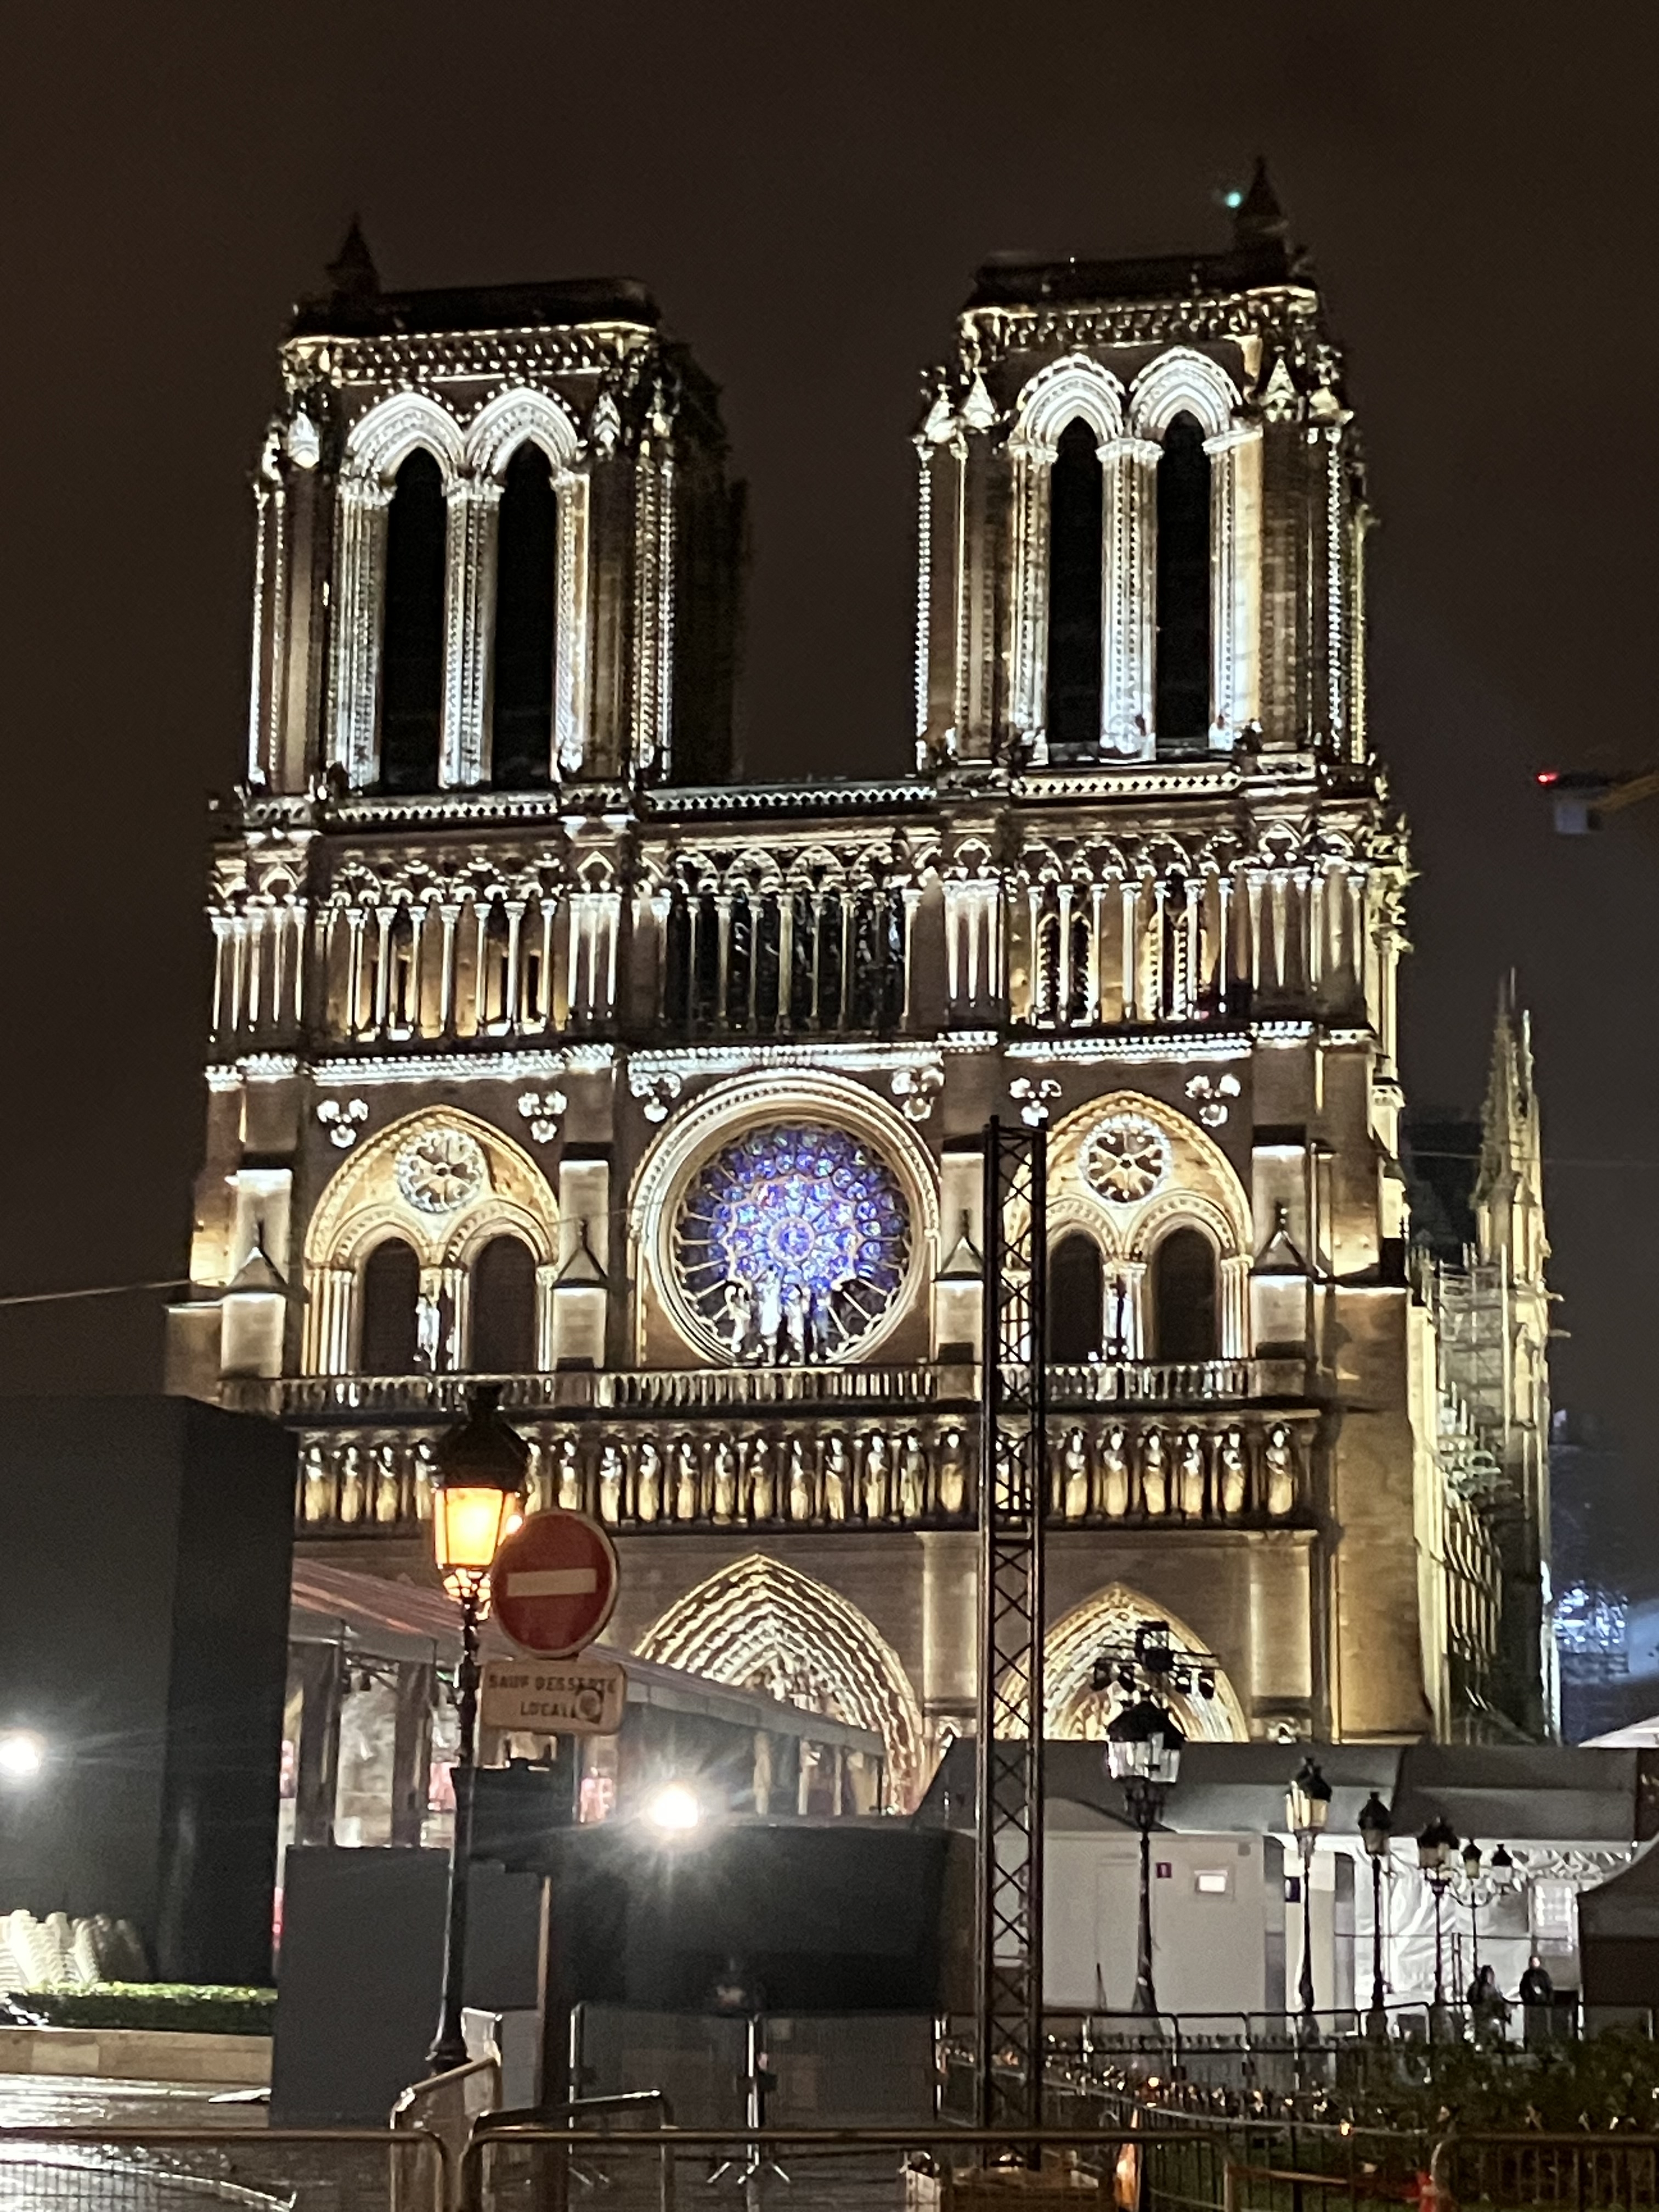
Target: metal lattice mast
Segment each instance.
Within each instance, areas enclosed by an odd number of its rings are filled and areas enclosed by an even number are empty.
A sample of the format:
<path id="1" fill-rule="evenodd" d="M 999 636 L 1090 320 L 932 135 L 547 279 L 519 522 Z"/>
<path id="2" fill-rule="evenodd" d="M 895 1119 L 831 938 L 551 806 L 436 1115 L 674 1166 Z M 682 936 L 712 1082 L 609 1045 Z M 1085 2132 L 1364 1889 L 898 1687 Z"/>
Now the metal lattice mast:
<path id="1" fill-rule="evenodd" d="M 983 1226 L 984 1281 L 979 1486 L 979 1656 L 976 1759 L 976 2090 L 978 2124 L 1034 2129 L 1042 2120 L 1043 1537 L 1048 1478 L 1046 1438 L 1046 1130 L 1006 1127 L 994 1116 L 985 1129 Z"/>

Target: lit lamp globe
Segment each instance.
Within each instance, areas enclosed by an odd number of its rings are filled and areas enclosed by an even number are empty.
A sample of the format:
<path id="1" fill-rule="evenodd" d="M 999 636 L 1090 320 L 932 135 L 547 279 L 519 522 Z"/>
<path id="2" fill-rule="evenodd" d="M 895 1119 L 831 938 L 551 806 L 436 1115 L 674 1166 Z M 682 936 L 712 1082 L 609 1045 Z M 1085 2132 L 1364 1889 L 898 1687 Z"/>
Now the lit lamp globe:
<path id="1" fill-rule="evenodd" d="M 1316 1760 L 1306 1755 L 1287 1790 L 1286 1808 L 1288 1826 L 1306 1851 L 1326 1829 L 1329 1817 L 1332 1791 Z"/>
<path id="2" fill-rule="evenodd" d="M 1376 1793 L 1373 1791 L 1358 1815 L 1358 1825 L 1366 1854 L 1373 1860 L 1386 1861 L 1389 1853 L 1392 1826 L 1392 1820 L 1389 1809 Z"/>
<path id="3" fill-rule="evenodd" d="M 1515 1861 L 1504 1844 L 1499 1844 L 1493 1851 L 1488 1863 L 1488 1875 L 1495 1891 L 1506 1892 L 1513 1887 L 1516 1878 Z"/>
<path id="4" fill-rule="evenodd" d="M 1458 1838 L 1443 1817 L 1429 1822 L 1417 1839 L 1418 1863 L 1425 1875 L 1435 1875 L 1445 1874 L 1449 1856 L 1458 1850 Z"/>
<path id="5" fill-rule="evenodd" d="M 1173 1786 L 1177 1778 L 1185 1735 L 1171 1715 L 1152 1699 L 1144 1698 L 1119 1714 L 1107 1728 L 1106 1769 L 1111 1778 L 1127 1785 Z"/>
<path id="6" fill-rule="evenodd" d="M 530 1451 L 527 1443 L 499 1413 L 499 1385 L 480 1385 L 471 1393 L 466 1419 L 440 1438 L 434 1450 L 431 1486 L 434 1553 L 447 1590 L 457 1601 L 478 1600 L 501 1541 L 520 1513 L 528 1478 Z"/>

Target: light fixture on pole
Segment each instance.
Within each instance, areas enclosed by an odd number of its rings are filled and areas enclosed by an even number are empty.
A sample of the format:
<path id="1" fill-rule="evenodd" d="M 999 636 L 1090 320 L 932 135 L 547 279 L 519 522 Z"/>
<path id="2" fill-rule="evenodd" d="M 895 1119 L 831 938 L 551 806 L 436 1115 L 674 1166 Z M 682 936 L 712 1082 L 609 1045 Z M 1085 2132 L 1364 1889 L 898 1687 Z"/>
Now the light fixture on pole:
<path id="1" fill-rule="evenodd" d="M 1482 1906 L 1493 1901 L 1513 1886 L 1516 1870 L 1512 1857 L 1501 1843 L 1494 1848 L 1482 1871 L 1482 1855 L 1474 1838 L 1465 1844 L 1461 1853 L 1462 1880 L 1460 1884 L 1455 1878 L 1452 1885 L 1454 1898 L 1468 1905 L 1470 1915 L 1472 1958 L 1474 1980 L 1480 1977 L 1479 1913 Z"/>
<path id="2" fill-rule="evenodd" d="M 1137 1967 L 1132 2011 L 1141 2015 L 1157 2014 L 1152 1936 L 1150 1836 L 1160 1815 L 1168 1790 L 1177 1779 L 1185 1735 L 1166 1709 L 1145 1696 L 1118 1714 L 1107 1729 L 1107 1773 L 1123 1787 L 1129 1813 L 1139 1830 L 1140 1840 Z"/>
<path id="3" fill-rule="evenodd" d="M 1312 1950 L 1311 1888 L 1313 1861 L 1318 1841 L 1328 1821 L 1332 1792 L 1316 1762 L 1308 1754 L 1289 1785 L 1286 1800 L 1286 1821 L 1297 1844 L 1302 1865 L 1301 1890 L 1303 1937 L 1299 1992 L 1303 2020 L 1307 2032 L 1314 2031 L 1316 2014 Z"/>
<path id="4" fill-rule="evenodd" d="M 479 1385 L 469 1394 L 467 1418 L 440 1437 L 434 1449 L 431 1483 L 434 1553 L 446 1590 L 461 1607 L 461 1657 L 457 1676 L 459 1752 L 453 1774 L 454 1805 L 439 2030 L 427 2057 L 435 2073 L 465 2063 L 468 2054 L 461 2026 L 479 1679 L 478 1635 L 485 1582 L 502 1537 L 521 1507 L 529 1470 L 530 1448 L 499 1413 L 500 1385 Z"/>
<path id="5" fill-rule="evenodd" d="M 1358 1824 L 1371 1871 L 1373 1901 L 1372 1978 L 1371 2004 L 1367 2023 L 1367 2033 L 1376 2039 L 1384 2038 L 1387 2032 L 1386 1996 L 1382 1959 L 1382 1872 L 1389 1854 L 1392 1825 L 1390 1811 L 1374 1791 L 1360 1811 Z"/>
<path id="6" fill-rule="evenodd" d="M 1431 2012 L 1431 2039 L 1443 2037 L 1446 2021 L 1443 1966 L 1443 1902 L 1454 1878 L 1451 1860 L 1459 1849 L 1459 1838 L 1442 1816 L 1427 1824 L 1417 1840 L 1418 1864 L 1431 1889 L 1433 1901 L 1435 1942 L 1434 1991 Z"/>

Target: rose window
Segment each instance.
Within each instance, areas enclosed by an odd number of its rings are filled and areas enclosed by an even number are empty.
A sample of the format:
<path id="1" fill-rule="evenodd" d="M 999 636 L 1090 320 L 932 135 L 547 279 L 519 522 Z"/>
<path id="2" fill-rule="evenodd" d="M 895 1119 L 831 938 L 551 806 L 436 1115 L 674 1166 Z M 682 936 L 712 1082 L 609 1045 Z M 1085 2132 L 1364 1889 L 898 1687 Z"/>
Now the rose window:
<path id="1" fill-rule="evenodd" d="M 398 1189 L 410 1204 L 422 1212 L 436 1215 L 453 1212 L 473 1200 L 485 1186 L 485 1161 L 480 1146 L 471 1136 L 458 1129 L 436 1129 L 412 1138 L 399 1150 L 394 1175 Z"/>
<path id="2" fill-rule="evenodd" d="M 723 1146 L 695 1176 L 680 1206 L 674 1230 L 674 1258 L 681 1285 L 697 1314 L 735 1363 L 799 1365 L 850 1355 L 891 1307 L 904 1279 L 910 1248 L 909 1210 L 895 1174 L 872 1148 L 851 1133 L 820 1124 L 793 1124 L 755 1129 Z"/>
<path id="3" fill-rule="evenodd" d="M 1090 1143 L 1084 1163 L 1086 1179 L 1097 1194 L 1112 1205 L 1133 1205 L 1152 1195 L 1169 1176 L 1171 1157 L 1168 1139 L 1155 1123 L 1127 1118 L 1106 1123 Z"/>

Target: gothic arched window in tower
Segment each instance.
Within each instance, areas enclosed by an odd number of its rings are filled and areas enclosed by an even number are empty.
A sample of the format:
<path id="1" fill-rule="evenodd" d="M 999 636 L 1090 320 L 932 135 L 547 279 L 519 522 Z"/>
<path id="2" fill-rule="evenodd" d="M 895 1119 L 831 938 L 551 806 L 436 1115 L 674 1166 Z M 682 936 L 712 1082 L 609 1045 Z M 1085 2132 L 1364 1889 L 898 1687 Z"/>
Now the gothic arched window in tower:
<path id="1" fill-rule="evenodd" d="M 843 1357 L 854 1351 L 893 1304 L 905 1277 L 911 1243 L 908 1207 L 894 1172 L 868 1146 L 843 1130 L 811 1123 L 754 1129 L 722 1147 L 692 1179 L 673 1231 L 676 1261 L 684 1294 L 734 1364 L 803 1364 Z"/>
<path id="2" fill-rule="evenodd" d="M 486 1028 L 499 1028 L 507 1022 L 510 1000 L 509 974 L 512 944 L 511 925 L 503 901 L 492 897 L 483 916 L 479 951 L 481 967 L 479 1000 L 481 1022 Z"/>
<path id="3" fill-rule="evenodd" d="M 1103 674 L 1103 475 L 1095 431 L 1079 417 L 1062 432 L 1049 479 L 1049 556 L 1047 701 L 1047 734 L 1051 745 L 1097 747 L 1100 738 Z"/>
<path id="4" fill-rule="evenodd" d="M 471 1273 L 471 1368 L 476 1372 L 495 1375 L 515 1375 L 532 1371 L 536 1365 L 535 1330 L 536 1278 L 534 1256 L 518 1237 L 502 1234 L 491 1239 L 478 1255 Z"/>
<path id="5" fill-rule="evenodd" d="M 425 449 L 416 449 L 399 468 L 387 517 L 380 714 L 380 781 L 390 792 L 430 792 L 438 789 L 444 680 L 447 508 L 439 464 Z"/>
<path id="6" fill-rule="evenodd" d="M 1157 471 L 1157 614 L 1154 724 L 1159 754 L 1189 755 L 1205 749 L 1211 717 L 1211 466 L 1200 423 L 1183 411 L 1169 425 Z"/>
<path id="7" fill-rule="evenodd" d="M 1176 1227 L 1158 1243 L 1152 1258 L 1153 1356 L 1158 1361 L 1174 1364 L 1212 1361 L 1218 1357 L 1217 1272 L 1213 1247 L 1201 1231 L 1191 1227 Z"/>
<path id="8" fill-rule="evenodd" d="M 507 470 L 497 521 L 495 648 L 491 702 L 491 780 L 497 788 L 522 788 L 547 784 L 550 774 L 556 628 L 556 623 L 557 502 L 547 457 L 535 443 L 527 441 L 514 453 Z"/>
<path id="9" fill-rule="evenodd" d="M 388 937 L 387 1018 L 393 1032 L 412 1030 L 420 1020 L 416 969 L 416 959 L 415 927 L 410 907 L 400 902 L 392 920 Z"/>
<path id="10" fill-rule="evenodd" d="M 417 1364 L 417 1311 L 420 1285 L 419 1263 L 413 1248 L 401 1238 L 391 1238 L 376 1246 L 363 1267 L 361 1280 L 360 1371 L 373 1375 L 407 1375 L 415 1371 Z"/>
<path id="11" fill-rule="evenodd" d="M 1051 1249 L 1048 1268 L 1048 1359 L 1060 1364 L 1081 1364 L 1099 1355 L 1102 1346 L 1104 1302 L 1103 1266 L 1099 1247 L 1088 1234 L 1075 1230 L 1062 1236 Z"/>

